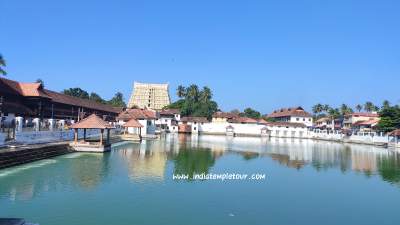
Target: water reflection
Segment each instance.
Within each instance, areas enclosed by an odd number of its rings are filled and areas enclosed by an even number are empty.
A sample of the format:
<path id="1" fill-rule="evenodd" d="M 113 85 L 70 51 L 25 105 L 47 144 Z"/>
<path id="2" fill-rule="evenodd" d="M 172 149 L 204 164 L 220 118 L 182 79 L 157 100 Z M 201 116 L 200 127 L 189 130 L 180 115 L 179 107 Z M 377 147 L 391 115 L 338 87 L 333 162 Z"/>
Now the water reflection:
<path id="1" fill-rule="evenodd" d="M 383 180 L 400 187 L 400 155 L 390 150 L 371 146 L 357 145 L 345 145 L 337 143 L 307 140 L 275 139 L 215 136 L 205 136 L 168 135 L 159 140 L 116 146 L 111 153 L 103 154 L 78 153 L 33 163 L 0 171 L 0 200 L 7 199 L 13 201 L 21 200 L 25 201 L 36 197 L 45 192 L 56 192 L 80 190 L 85 191 L 90 191 L 118 179 L 127 179 L 131 182 L 170 182 L 172 173 L 192 175 L 212 172 L 213 168 L 218 162 L 219 158 L 229 155 L 239 155 L 243 161 L 262 160 L 269 159 L 283 166 L 301 171 L 306 167 L 310 167 L 317 171 L 322 171 L 334 169 L 347 173 L 351 172 L 362 173 L 368 176 L 379 176 Z M 229 165 L 228 171 L 238 165 Z"/>

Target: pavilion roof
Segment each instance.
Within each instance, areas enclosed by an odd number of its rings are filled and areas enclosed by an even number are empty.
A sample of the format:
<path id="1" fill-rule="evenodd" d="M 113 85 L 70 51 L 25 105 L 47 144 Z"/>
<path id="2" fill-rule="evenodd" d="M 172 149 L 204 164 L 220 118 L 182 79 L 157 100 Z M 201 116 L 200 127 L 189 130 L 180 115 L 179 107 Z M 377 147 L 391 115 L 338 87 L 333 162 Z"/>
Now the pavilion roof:
<path id="1" fill-rule="evenodd" d="M 136 119 L 132 119 L 130 120 L 123 125 L 125 127 L 143 127 L 143 125 L 139 123 Z"/>
<path id="2" fill-rule="evenodd" d="M 96 115 L 94 114 L 93 114 L 88 117 L 82 120 L 77 123 L 73 124 L 70 128 L 73 129 L 114 129 L 114 127 Z"/>

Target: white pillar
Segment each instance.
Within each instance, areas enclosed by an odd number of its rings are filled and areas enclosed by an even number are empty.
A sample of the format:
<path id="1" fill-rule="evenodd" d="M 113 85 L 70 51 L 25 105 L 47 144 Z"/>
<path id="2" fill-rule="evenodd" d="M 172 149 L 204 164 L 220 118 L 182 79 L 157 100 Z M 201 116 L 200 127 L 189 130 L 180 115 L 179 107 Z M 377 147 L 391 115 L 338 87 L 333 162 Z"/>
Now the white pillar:
<path id="1" fill-rule="evenodd" d="M 32 122 L 33 122 L 34 126 L 34 130 L 37 131 L 41 130 L 40 129 L 40 119 L 38 118 L 34 118 Z"/>
<path id="2" fill-rule="evenodd" d="M 17 132 L 21 132 L 23 127 L 23 118 L 21 117 L 17 117 L 15 118 L 16 124 L 16 130 Z"/>
<path id="3" fill-rule="evenodd" d="M 59 122 L 60 126 L 62 129 L 63 131 L 65 124 L 65 120 L 60 120 Z"/>
<path id="4" fill-rule="evenodd" d="M 50 119 L 48 120 L 49 122 L 49 128 L 52 132 L 55 128 L 56 124 L 56 119 Z"/>

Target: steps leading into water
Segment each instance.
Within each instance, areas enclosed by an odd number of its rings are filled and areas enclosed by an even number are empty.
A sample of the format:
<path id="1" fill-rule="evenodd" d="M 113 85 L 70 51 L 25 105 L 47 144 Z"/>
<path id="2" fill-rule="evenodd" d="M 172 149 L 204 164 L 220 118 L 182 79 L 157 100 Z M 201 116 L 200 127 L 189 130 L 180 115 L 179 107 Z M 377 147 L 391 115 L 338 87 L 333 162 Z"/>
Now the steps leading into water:
<path id="1" fill-rule="evenodd" d="M 0 150 L 0 169 L 19 165 L 44 159 L 50 158 L 69 153 L 73 151 L 70 146 L 66 142 L 61 144 L 48 144 L 28 146 L 19 147 L 12 149 Z"/>

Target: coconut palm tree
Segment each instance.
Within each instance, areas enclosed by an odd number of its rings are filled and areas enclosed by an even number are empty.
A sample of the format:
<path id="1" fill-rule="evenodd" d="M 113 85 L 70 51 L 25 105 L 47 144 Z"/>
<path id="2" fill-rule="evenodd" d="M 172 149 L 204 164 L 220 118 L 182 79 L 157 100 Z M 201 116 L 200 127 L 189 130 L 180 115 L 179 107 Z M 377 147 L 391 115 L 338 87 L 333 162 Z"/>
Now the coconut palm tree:
<path id="1" fill-rule="evenodd" d="M 312 112 L 313 110 L 314 114 L 318 114 L 322 112 L 323 110 L 323 105 L 319 103 L 317 104 L 312 107 Z"/>
<path id="2" fill-rule="evenodd" d="M 322 111 L 328 112 L 331 107 L 327 104 L 325 104 L 324 106 L 323 104 Z"/>
<path id="3" fill-rule="evenodd" d="M 352 109 L 348 106 L 346 104 L 342 104 L 340 108 L 340 111 L 342 115 L 345 115 L 353 112 L 353 109 Z"/>
<path id="4" fill-rule="evenodd" d="M 340 113 L 341 114 L 339 109 L 337 108 L 331 108 L 328 110 L 328 114 L 334 119 L 336 119 L 340 117 Z"/>
<path id="5" fill-rule="evenodd" d="M 186 88 L 184 86 L 180 85 L 179 85 L 177 89 L 177 96 L 180 98 L 185 97 L 186 93 Z"/>
<path id="6" fill-rule="evenodd" d="M 357 104 L 356 107 L 355 107 L 358 112 L 362 112 L 361 111 L 363 108 L 364 107 L 360 104 Z"/>
<path id="7" fill-rule="evenodd" d="M 203 89 L 200 94 L 200 99 L 201 97 L 200 101 L 203 102 L 208 102 L 212 97 L 212 93 L 210 88 L 206 86 L 204 87 L 203 88 Z"/>
<path id="8" fill-rule="evenodd" d="M 365 111 L 370 112 L 374 111 L 375 107 L 373 103 L 369 101 L 364 104 L 364 109 Z"/>
<path id="9" fill-rule="evenodd" d="M 384 109 L 390 108 L 390 102 L 387 100 L 386 99 L 383 103 L 383 104 L 382 108 L 386 108 Z"/>
<path id="10" fill-rule="evenodd" d="M 197 85 L 191 84 L 193 85 L 190 85 L 188 89 L 186 91 L 186 97 L 195 100 L 193 101 L 198 101 L 199 97 L 199 89 Z"/>
<path id="11" fill-rule="evenodd" d="M 5 67 L 6 65 L 6 63 L 2 55 L 0 53 L 0 75 L 5 75 L 3 76 L 7 75 L 7 72 L 1 67 Z"/>

